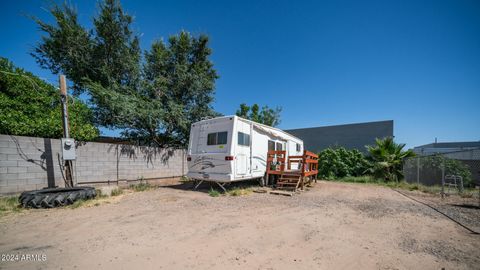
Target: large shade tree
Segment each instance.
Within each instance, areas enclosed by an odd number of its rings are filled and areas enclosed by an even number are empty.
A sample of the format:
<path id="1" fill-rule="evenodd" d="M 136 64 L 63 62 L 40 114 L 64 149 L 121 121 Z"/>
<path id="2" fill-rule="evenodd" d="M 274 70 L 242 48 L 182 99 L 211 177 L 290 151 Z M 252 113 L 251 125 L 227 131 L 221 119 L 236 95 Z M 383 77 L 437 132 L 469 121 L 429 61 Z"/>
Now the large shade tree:
<path id="1" fill-rule="evenodd" d="M 215 81 L 218 77 L 209 58 L 212 52 L 208 45 L 208 37 L 204 35 L 196 37 L 184 31 L 169 38 L 167 42 L 160 40 L 154 42 L 149 50 L 142 55 L 139 44 L 139 37 L 132 29 L 133 18 L 124 12 L 119 1 L 115 0 L 100 1 L 98 14 L 93 20 L 93 29 L 89 30 L 79 24 L 75 9 L 67 4 L 59 5 L 53 4 L 50 11 L 56 22 L 51 24 L 35 19 L 44 34 L 32 53 L 39 64 L 55 73 L 64 73 L 73 83 L 74 93 L 78 94 L 86 92 L 90 98 L 90 103 L 95 113 L 95 120 L 98 125 L 110 128 L 121 128 L 124 136 L 146 144 L 153 144 L 163 146 L 184 146 L 188 142 L 190 123 L 209 117 L 217 115 L 211 107 L 214 97 Z"/>
<path id="2" fill-rule="evenodd" d="M 256 122 L 275 127 L 279 125 L 281 121 L 280 116 L 282 109 L 281 107 L 271 108 L 267 106 L 263 106 L 260 110 L 260 106 L 257 104 L 253 104 L 251 107 L 244 103 L 242 103 L 237 111 L 236 110 L 236 115 Z"/>

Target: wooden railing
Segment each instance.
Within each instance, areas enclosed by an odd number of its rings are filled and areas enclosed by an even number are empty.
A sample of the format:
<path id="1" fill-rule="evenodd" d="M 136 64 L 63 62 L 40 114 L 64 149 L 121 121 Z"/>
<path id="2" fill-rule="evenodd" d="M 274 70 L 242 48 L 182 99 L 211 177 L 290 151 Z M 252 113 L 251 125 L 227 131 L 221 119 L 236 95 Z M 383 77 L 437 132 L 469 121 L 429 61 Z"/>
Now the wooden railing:
<path id="1" fill-rule="evenodd" d="M 286 151 L 268 151 L 267 154 L 267 162 L 266 166 L 267 176 L 270 174 L 271 175 L 279 175 L 285 170 L 286 156 Z"/>
<path id="2" fill-rule="evenodd" d="M 286 151 L 267 151 L 267 166 L 266 170 L 268 180 L 268 175 L 280 175 L 287 171 L 296 171 L 300 173 L 302 177 L 308 177 L 312 176 L 316 179 L 318 172 L 318 156 L 312 152 L 305 150 L 303 155 L 295 156 L 286 156 Z"/>
<path id="3" fill-rule="evenodd" d="M 302 172 L 303 170 L 302 176 L 310 176 L 315 175 L 315 178 L 318 173 L 318 155 L 315 154 L 309 151 L 305 150 L 304 152 L 303 159 L 303 167 Z"/>

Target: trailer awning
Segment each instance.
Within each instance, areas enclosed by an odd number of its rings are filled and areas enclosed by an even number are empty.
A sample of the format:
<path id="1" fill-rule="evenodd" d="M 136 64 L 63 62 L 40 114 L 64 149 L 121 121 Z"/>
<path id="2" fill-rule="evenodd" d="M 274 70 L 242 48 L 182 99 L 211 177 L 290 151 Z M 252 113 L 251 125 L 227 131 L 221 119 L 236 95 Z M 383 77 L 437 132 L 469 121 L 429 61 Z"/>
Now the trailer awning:
<path id="1" fill-rule="evenodd" d="M 288 141 L 288 138 L 282 134 L 274 130 L 266 128 L 260 125 L 254 124 L 253 123 L 253 127 L 258 130 L 265 134 L 269 135 L 269 136 L 277 138 L 283 140 Z"/>

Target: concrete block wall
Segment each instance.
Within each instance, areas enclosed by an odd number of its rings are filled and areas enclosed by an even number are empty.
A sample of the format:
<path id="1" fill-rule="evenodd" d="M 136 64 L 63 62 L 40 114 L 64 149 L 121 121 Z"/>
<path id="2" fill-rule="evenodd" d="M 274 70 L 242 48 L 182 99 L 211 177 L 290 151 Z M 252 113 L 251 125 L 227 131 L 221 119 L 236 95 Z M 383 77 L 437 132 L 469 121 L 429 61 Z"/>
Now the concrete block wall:
<path id="1" fill-rule="evenodd" d="M 161 179 L 181 177 L 187 173 L 185 150 L 164 149 L 152 147 L 139 147 L 130 145 L 88 142 L 76 146 L 77 159 L 73 162 L 74 168 L 74 181 L 78 184 L 96 184 L 117 183 L 124 180 L 153 179 Z M 60 140 L 54 139 L 4 135 L 0 135 L 0 194 L 8 194 L 54 186 L 63 186 L 61 144 Z"/>

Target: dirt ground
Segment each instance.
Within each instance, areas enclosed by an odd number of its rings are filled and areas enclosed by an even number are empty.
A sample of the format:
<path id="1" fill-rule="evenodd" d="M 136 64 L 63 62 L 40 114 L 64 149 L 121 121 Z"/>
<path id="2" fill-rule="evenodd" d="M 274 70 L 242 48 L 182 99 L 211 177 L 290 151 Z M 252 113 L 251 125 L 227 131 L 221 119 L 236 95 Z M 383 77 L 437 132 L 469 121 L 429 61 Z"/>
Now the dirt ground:
<path id="1" fill-rule="evenodd" d="M 436 211 L 393 190 L 384 187 L 326 182 L 320 182 L 307 191 L 292 197 L 257 193 L 236 197 L 229 196 L 211 197 L 204 191 L 192 191 L 179 187 L 164 187 L 153 190 L 123 195 L 109 204 L 71 209 L 35 210 L 5 217 L 0 220 L 0 254 L 46 254 L 46 261 L 0 262 L 0 268 L 5 269 L 206 269 L 461 269 L 480 269 L 480 235 L 473 234 Z M 460 207 L 467 212 L 463 216 L 475 230 L 479 230 L 478 219 L 480 210 L 476 208 Z M 434 199 L 410 192 L 407 196 L 444 205 Z"/>

